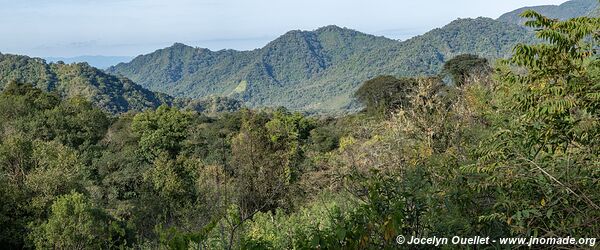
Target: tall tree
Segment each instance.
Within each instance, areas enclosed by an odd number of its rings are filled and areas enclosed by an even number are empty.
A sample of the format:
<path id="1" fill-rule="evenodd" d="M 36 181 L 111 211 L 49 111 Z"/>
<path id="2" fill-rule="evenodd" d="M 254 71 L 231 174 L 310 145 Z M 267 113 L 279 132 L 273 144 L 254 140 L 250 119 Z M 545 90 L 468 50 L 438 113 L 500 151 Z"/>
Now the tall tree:
<path id="1" fill-rule="evenodd" d="M 441 72 L 442 77 L 450 77 L 453 84 L 460 87 L 466 82 L 469 77 L 491 73 L 492 69 L 489 64 L 487 59 L 480 57 L 476 55 L 468 54 L 463 54 L 455 57 L 445 62 L 443 68 Z"/>
<path id="2" fill-rule="evenodd" d="M 536 29 L 538 37 L 547 41 L 539 44 L 522 44 L 515 47 L 515 53 L 501 72 L 502 84 L 495 92 L 494 103 L 499 109 L 490 113 L 493 118 L 496 132 L 476 151 L 478 156 L 476 164 L 466 168 L 472 173 L 485 173 L 487 184 L 474 184 L 486 192 L 493 194 L 496 200 L 488 215 L 482 216 L 483 220 L 503 221 L 515 235 L 541 235 L 548 236 L 561 235 L 582 236 L 600 234 L 600 228 L 591 225 L 598 225 L 600 199 L 596 194 L 599 187 L 597 165 L 600 153 L 600 140 L 597 135 L 600 131 L 600 87 L 597 83 L 600 64 L 596 54 L 596 49 L 600 40 L 600 18 L 581 17 L 563 21 L 547 18 L 533 11 L 525 11 L 522 16 L 532 19 L 525 24 Z"/>
<path id="3" fill-rule="evenodd" d="M 31 236 L 36 248 L 41 249 L 51 248 L 54 249 L 99 249 L 109 247 L 106 243 L 108 236 L 108 217 L 100 210 L 94 207 L 88 199 L 83 194 L 77 193 L 72 193 L 61 197 L 55 201 L 51 208 L 51 212 L 47 221 L 33 228 L 33 233 Z"/>

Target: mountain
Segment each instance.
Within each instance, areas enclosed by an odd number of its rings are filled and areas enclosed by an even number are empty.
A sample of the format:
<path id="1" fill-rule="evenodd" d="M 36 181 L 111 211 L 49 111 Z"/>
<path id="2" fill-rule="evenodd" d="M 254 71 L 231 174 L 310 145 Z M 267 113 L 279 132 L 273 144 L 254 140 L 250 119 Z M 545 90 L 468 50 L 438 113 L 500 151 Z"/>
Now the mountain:
<path id="1" fill-rule="evenodd" d="M 109 112 L 116 114 L 133 110 L 140 111 L 149 108 L 155 108 L 163 104 L 171 104 L 175 98 L 167 95 L 153 92 L 146 89 L 126 78 L 113 76 L 91 66 L 86 63 L 76 63 L 72 64 L 56 63 L 47 64 L 43 59 L 17 55 L 0 54 L 0 90 L 11 81 L 31 84 L 43 90 L 56 92 L 63 97 L 83 96 L 97 106 Z"/>
<path id="2" fill-rule="evenodd" d="M 48 64 L 45 60 L 38 58 L 31 58 L 26 56 L 5 54 L 0 54 L 0 91 L 11 81 L 30 84 L 47 92 L 55 92 L 65 99 L 79 96 L 83 97 L 98 107 L 112 114 L 118 114 L 133 111 L 141 111 L 156 108 L 162 105 L 176 106 L 183 109 L 192 110 L 211 116 L 224 112 L 235 111 L 241 108 L 242 104 L 240 101 L 225 97 L 209 97 L 200 99 L 184 98 L 175 98 L 169 95 L 148 90 L 127 78 L 115 76 L 93 67 L 86 63 L 79 63 L 65 64 L 61 62 Z"/>
<path id="3" fill-rule="evenodd" d="M 110 68 L 106 72 L 125 76 L 151 90 L 164 92 L 172 95 L 196 98 L 210 96 L 225 96 L 241 100 L 250 107 L 269 106 L 283 106 L 295 110 L 331 112 L 356 109 L 352 95 L 362 82 L 378 75 L 412 76 L 436 74 L 446 60 L 456 55 L 466 53 L 478 54 L 492 59 L 507 56 L 515 44 L 533 39 L 532 33 L 517 25 L 510 25 L 487 18 L 459 19 L 443 27 L 403 42 L 335 26 L 328 26 L 312 31 L 290 31 L 260 49 L 249 51 L 224 50 L 218 51 L 192 47 L 179 43 L 146 55 L 138 56 L 128 63 L 122 63 Z"/>
<path id="4" fill-rule="evenodd" d="M 585 16 L 597 15 L 597 10 L 599 6 L 598 0 L 572 0 L 559 5 L 549 5 L 526 7 L 518 9 L 500 16 L 497 20 L 513 24 L 523 24 L 526 20 L 518 16 L 526 10 L 533 10 L 551 18 L 555 18 L 563 20 L 576 17 Z"/>
<path id="5" fill-rule="evenodd" d="M 126 62 L 130 61 L 134 57 L 124 56 L 78 56 L 76 57 L 43 57 L 46 61 L 55 63 L 61 61 L 67 64 L 76 63 L 81 63 L 85 62 L 94 67 L 101 69 L 105 69 L 111 66 L 113 66 L 119 63 Z"/>

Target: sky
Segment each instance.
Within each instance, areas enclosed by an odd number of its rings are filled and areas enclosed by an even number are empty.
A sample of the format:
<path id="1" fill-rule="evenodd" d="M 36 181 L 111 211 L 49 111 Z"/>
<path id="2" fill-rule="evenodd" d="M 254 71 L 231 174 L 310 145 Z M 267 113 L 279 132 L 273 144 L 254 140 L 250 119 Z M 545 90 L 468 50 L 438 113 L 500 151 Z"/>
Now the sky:
<path id="1" fill-rule="evenodd" d="M 564 3 L 564 0 L 0 0 L 0 52 L 42 57 L 69 57 L 85 55 L 132 56 L 144 54 L 169 46 L 176 42 L 214 50 L 227 49 L 248 50 L 258 48 L 290 30 L 311 30 L 332 24 L 390 38 L 403 40 L 435 28 L 441 27 L 455 19 L 481 16 L 495 18 L 506 12 L 526 6 Z"/>

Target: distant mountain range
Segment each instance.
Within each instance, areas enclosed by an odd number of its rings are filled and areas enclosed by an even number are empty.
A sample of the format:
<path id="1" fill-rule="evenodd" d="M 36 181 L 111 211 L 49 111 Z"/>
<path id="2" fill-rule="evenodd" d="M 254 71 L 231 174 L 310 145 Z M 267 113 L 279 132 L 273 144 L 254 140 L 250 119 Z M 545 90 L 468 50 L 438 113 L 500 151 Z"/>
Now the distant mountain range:
<path id="1" fill-rule="evenodd" d="M 583 16 L 589 16 L 598 15 L 597 11 L 600 4 L 598 0 L 572 0 L 559 5 L 549 5 L 526 7 L 521 8 L 505 14 L 499 17 L 497 20 L 514 24 L 523 24 L 526 20 L 520 17 L 519 15 L 526 10 L 530 9 L 540 13 L 548 17 L 564 20 L 566 19 Z"/>
<path id="2" fill-rule="evenodd" d="M 445 61 L 457 55 L 467 53 L 479 55 L 492 60 L 509 56 L 515 44 L 536 41 L 533 32 L 521 25 L 526 21 L 518 16 L 527 9 L 532 9 L 553 18 L 565 19 L 598 13 L 598 0 L 573 0 L 557 6 L 553 5 L 526 7 L 505 14 L 496 20 L 488 18 L 458 19 L 443 27 L 405 41 L 399 41 L 366 34 L 351 29 L 329 26 L 312 31 L 290 31 L 260 49 L 249 51 L 224 50 L 216 51 L 193 47 L 178 43 L 146 55 L 138 56 L 128 63 L 122 63 L 109 68 L 107 72 L 127 77 L 147 88 L 177 96 L 196 98 L 211 96 L 225 96 L 241 100 L 250 107 L 281 106 L 297 110 L 323 112 L 334 112 L 342 110 L 354 110 L 358 108 L 352 96 L 362 82 L 379 75 L 410 76 L 436 75 Z"/>
<path id="3" fill-rule="evenodd" d="M 146 89 L 126 78 L 108 74 L 85 63 L 76 63 L 70 64 L 56 63 L 48 64 L 43 59 L 16 55 L 0 54 L 0 90 L 11 81 L 31 84 L 45 91 L 57 93 L 63 97 L 69 97 L 82 96 L 101 108 L 112 113 L 123 113 L 132 110 L 140 111 L 149 108 L 155 108 L 163 104 L 172 104 L 174 98 L 165 94 L 156 93 Z"/>
<path id="4" fill-rule="evenodd" d="M 209 96 L 225 96 L 239 99 L 251 107 L 274 106 L 284 106 L 291 109 L 329 112 L 356 108 L 352 95 L 362 82 L 379 75 L 412 76 L 437 74 L 445 61 L 459 54 L 468 53 L 476 54 L 489 58 L 507 57 L 516 43 L 532 41 L 533 35 L 522 27 L 486 18 L 459 19 L 443 27 L 403 42 L 362 33 L 351 29 L 329 26 L 312 31 L 290 31 L 260 49 L 249 51 L 224 50 L 212 51 L 177 43 L 170 47 L 137 57 L 128 63 L 122 63 L 108 69 L 109 73 L 125 76 L 147 88 L 177 96 L 197 98 Z"/>
<path id="5" fill-rule="evenodd" d="M 66 57 L 44 57 L 45 60 L 49 62 L 57 62 L 61 61 L 67 64 L 76 63 L 80 63 L 85 62 L 94 67 L 101 69 L 105 69 L 111 66 L 113 66 L 119 63 L 127 62 L 131 61 L 134 57 L 128 56 L 103 56 L 99 55 L 97 56 L 88 56 Z"/>
<path id="6" fill-rule="evenodd" d="M 518 15 L 524 8 L 502 15 L 497 21 L 489 18 L 459 19 L 445 26 L 405 41 L 399 41 L 335 26 L 328 26 L 312 31 L 290 31 L 260 49 L 249 51 L 224 50 L 218 51 L 192 47 L 178 43 L 146 55 L 139 56 L 127 63 L 120 63 L 103 71 L 89 65 L 94 58 L 48 58 L 52 61 L 74 62 L 85 61 L 89 63 L 48 63 L 43 59 L 24 56 L 0 54 L 0 90 L 10 81 L 30 83 L 43 90 L 55 92 L 64 97 L 83 96 L 102 109 L 115 114 L 152 108 L 165 104 L 188 108 L 203 112 L 215 112 L 238 109 L 243 104 L 250 107 L 269 107 L 282 106 L 295 110 L 329 113 L 355 111 L 360 108 L 353 99 L 353 94 L 364 81 L 380 75 L 409 76 L 424 76 L 437 74 L 445 61 L 457 55 L 467 53 L 476 54 L 491 59 L 507 57 L 515 44 L 535 41 L 533 33 L 522 26 Z M 528 7 L 555 18 L 566 18 L 597 13 L 597 0 L 574 0 L 558 6 L 546 6 Z M 103 67 L 100 61 L 109 62 L 111 58 L 96 57 L 96 66 Z"/>
<path id="7" fill-rule="evenodd" d="M 17 55 L 0 54 L 0 91 L 11 81 L 30 84 L 47 92 L 54 92 L 64 98 L 83 97 L 100 108 L 112 114 L 118 114 L 133 111 L 141 111 L 165 105 L 175 106 L 194 110 L 211 115 L 216 112 L 238 110 L 242 104 L 232 99 L 215 97 L 196 100 L 185 98 L 175 98 L 169 95 L 150 91 L 126 78 L 108 74 L 85 63 L 66 64 L 62 63 L 47 63 L 43 59 Z"/>

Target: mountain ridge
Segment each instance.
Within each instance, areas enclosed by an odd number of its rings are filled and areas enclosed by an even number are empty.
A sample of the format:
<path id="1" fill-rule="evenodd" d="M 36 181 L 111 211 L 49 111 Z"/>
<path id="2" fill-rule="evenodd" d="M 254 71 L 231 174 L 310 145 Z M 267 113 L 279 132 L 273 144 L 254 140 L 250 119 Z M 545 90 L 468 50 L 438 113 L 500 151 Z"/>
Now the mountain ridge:
<path id="1" fill-rule="evenodd" d="M 242 107 L 240 103 L 224 98 L 207 98 L 200 100 L 185 98 L 176 98 L 166 94 L 151 91 L 135 83 L 128 78 L 111 75 L 86 63 L 76 63 L 66 64 L 61 62 L 57 63 L 47 63 L 44 59 L 18 55 L 0 53 L 0 90 L 4 89 L 12 81 L 23 84 L 28 84 L 47 92 L 54 92 L 63 98 L 82 97 L 101 109 L 112 114 L 119 114 L 133 111 L 137 112 L 156 108 L 162 105 L 175 106 L 197 111 L 209 115 L 220 112 L 236 110 Z"/>
<path id="2" fill-rule="evenodd" d="M 189 46 L 180 43 L 134 58 L 130 63 L 122 63 L 110 68 L 106 72 L 123 75 L 151 90 L 165 92 L 172 95 L 196 98 L 207 96 L 227 96 L 242 100 L 251 107 L 268 106 L 282 106 L 297 110 L 337 110 L 358 108 L 352 99 L 352 94 L 362 82 L 378 75 L 387 74 L 399 76 L 435 75 L 447 58 L 464 53 L 475 53 L 491 58 L 506 57 L 515 43 L 528 41 L 534 37 L 528 31 L 516 25 L 507 25 L 489 18 L 471 19 L 458 19 L 443 27 L 404 41 L 395 40 L 333 25 L 326 26 L 310 31 L 292 30 L 275 39 L 260 49 L 246 51 L 228 50 L 213 51 Z"/>
<path id="3" fill-rule="evenodd" d="M 76 63 L 81 63 L 85 62 L 92 66 L 96 68 L 103 69 L 113 66 L 119 63 L 131 61 L 135 57 L 131 56 L 115 56 L 93 55 L 81 55 L 83 56 L 67 57 L 43 57 L 43 59 L 49 62 L 53 62 L 55 63 L 61 61 L 67 64 Z"/>
<path id="4" fill-rule="evenodd" d="M 600 3 L 596 0 L 571 0 L 558 5 L 549 5 L 533 6 L 523 7 L 502 15 L 496 20 L 509 23 L 522 25 L 527 20 L 518 16 L 526 10 L 533 10 L 545 16 L 562 20 L 582 16 L 597 15 L 597 11 L 600 5 Z"/>
<path id="5" fill-rule="evenodd" d="M 74 63 L 70 64 L 58 63 L 48 63 L 40 58 L 34 58 L 26 56 L 0 53 L 0 89 L 3 89 L 11 81 L 30 84 L 47 92 L 57 92 L 61 97 L 70 98 L 77 96 L 82 96 L 105 111 L 116 114 L 134 110 L 139 111 L 149 108 L 155 108 L 163 104 L 172 105 L 174 98 L 170 96 L 148 90 L 126 78 L 108 74 L 103 71 L 93 67 L 86 63 Z"/>
<path id="6" fill-rule="evenodd" d="M 22 80 L 47 91 L 57 91 L 64 97 L 82 95 L 106 111 L 117 114 L 132 110 L 139 111 L 165 104 L 204 110 L 206 106 L 222 103 L 232 107 L 240 107 L 233 99 L 243 102 L 250 107 L 270 107 L 283 106 L 293 110 L 321 112 L 356 111 L 360 109 L 352 95 L 361 83 L 379 75 L 391 75 L 399 77 L 428 76 L 437 74 L 445 61 L 457 55 L 465 53 L 475 54 L 491 59 L 506 57 L 510 54 L 513 45 L 523 42 L 530 42 L 535 39 L 530 31 L 520 26 L 522 22 L 517 15 L 525 9 L 533 9 L 555 18 L 568 18 L 580 15 L 590 15 L 598 11 L 598 3 L 594 0 L 573 0 L 557 6 L 553 5 L 526 7 L 507 13 L 496 20 L 488 18 L 469 18 L 457 19 L 444 26 L 404 41 L 400 41 L 364 33 L 351 29 L 334 25 L 324 26 L 311 31 L 291 30 L 258 49 L 243 51 L 227 49 L 214 51 L 178 43 L 135 58 L 128 63 L 120 63 L 103 71 L 95 68 L 86 63 L 50 63 L 38 58 L 5 54 L 0 54 L 0 89 L 10 80 Z"/>

